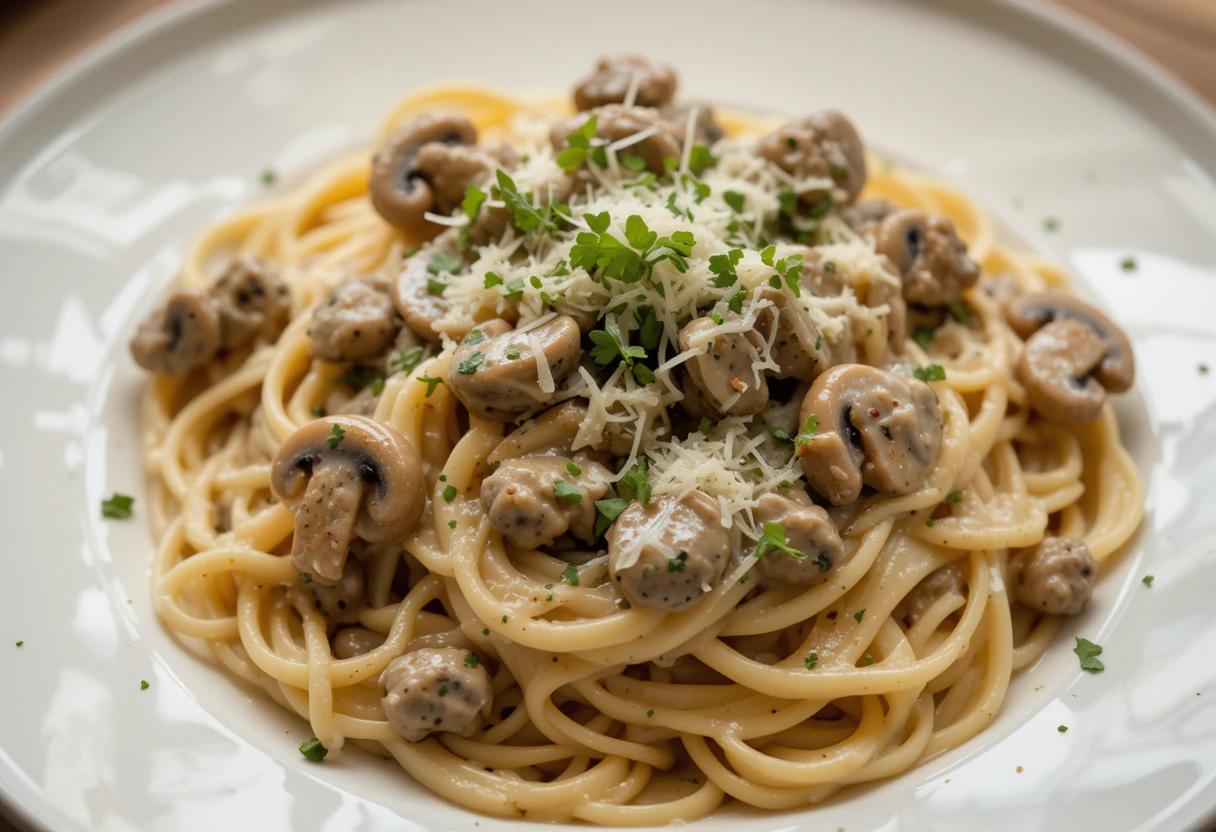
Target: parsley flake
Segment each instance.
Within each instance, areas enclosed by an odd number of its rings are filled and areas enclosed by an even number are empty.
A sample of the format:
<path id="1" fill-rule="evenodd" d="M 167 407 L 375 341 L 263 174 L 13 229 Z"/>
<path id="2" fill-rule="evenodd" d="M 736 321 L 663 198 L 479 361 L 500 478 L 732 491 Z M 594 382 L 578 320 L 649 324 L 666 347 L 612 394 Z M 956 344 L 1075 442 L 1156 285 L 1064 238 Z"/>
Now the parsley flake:
<path id="1" fill-rule="evenodd" d="M 480 351 L 476 351 L 458 363 L 457 368 L 458 373 L 465 375 L 472 375 L 482 366 L 485 360 L 485 355 Z"/>
<path id="2" fill-rule="evenodd" d="M 441 493 L 441 495 L 445 502 L 452 503 L 458 494 L 458 489 L 453 485 L 450 484 L 445 487 Z"/>
<path id="3" fill-rule="evenodd" d="M 300 753 L 309 761 L 318 763 L 323 761 L 329 751 L 315 736 L 300 745 L 299 748 Z"/>
<path id="4" fill-rule="evenodd" d="M 564 569 L 560 576 L 561 581 L 571 586 L 576 587 L 580 586 L 580 579 L 578 570 L 576 564 L 570 563 Z"/>
<path id="5" fill-rule="evenodd" d="M 926 366 L 916 368 L 913 373 L 914 377 L 924 382 L 937 381 L 942 381 L 946 379 L 946 370 L 939 364 L 934 363 Z"/>
<path id="6" fill-rule="evenodd" d="M 571 504 L 576 504 L 581 502 L 583 498 L 582 492 L 572 485 L 564 480 L 557 480 L 554 484 L 553 488 L 555 497 L 560 501 Z"/>
<path id="7" fill-rule="evenodd" d="M 642 457 L 636 460 L 634 464 L 618 483 L 619 490 L 629 498 L 638 500 L 644 504 L 649 504 L 652 493 L 652 488 L 648 475 L 648 464 L 646 458 Z"/>
<path id="8" fill-rule="evenodd" d="M 1081 670 L 1093 673 L 1104 671 L 1104 665 L 1097 657 L 1102 654 L 1103 650 L 1101 646 L 1081 637 L 1076 637 L 1073 652 L 1079 657 Z"/>
<path id="9" fill-rule="evenodd" d="M 337 448 L 339 444 L 343 441 L 346 431 L 338 424 L 332 424 L 331 433 L 327 440 L 328 447 L 332 449 Z"/>
<path id="10" fill-rule="evenodd" d="M 415 346 L 407 349 L 398 353 L 390 359 L 388 367 L 391 372 L 395 373 L 410 372 L 420 363 L 424 356 L 424 348 L 420 346 Z"/>
<path id="11" fill-rule="evenodd" d="M 757 558 L 763 558 L 775 550 L 781 551 L 795 558 L 802 559 L 806 557 L 806 553 L 789 545 L 782 525 L 777 522 L 766 522 L 763 526 L 763 531 L 752 554 Z"/>
<path id="12" fill-rule="evenodd" d="M 116 492 L 112 496 L 101 501 L 101 513 L 103 517 L 111 519 L 129 519 L 132 515 L 132 508 L 136 498 Z"/>
<path id="13" fill-rule="evenodd" d="M 1145 575 L 1142 579 L 1142 583 L 1147 587 L 1152 587 L 1154 579 L 1155 579 L 1153 575 Z"/>
<path id="14" fill-rule="evenodd" d="M 150 683 L 146 680 L 140 680 L 140 690 L 146 690 L 150 688 Z"/>
<path id="15" fill-rule="evenodd" d="M 479 657 L 474 653 L 469 652 L 465 657 L 463 662 L 465 667 L 474 668 L 479 665 Z"/>
<path id="16" fill-rule="evenodd" d="M 431 377 L 423 375 L 418 377 L 417 376 L 417 381 L 425 385 L 427 389 L 425 395 L 428 399 L 433 394 L 437 386 L 443 383 L 443 379 L 439 377 Z"/>
<path id="17" fill-rule="evenodd" d="M 804 663 L 807 670 L 813 670 L 817 665 L 819 658 L 817 653 L 812 652 L 806 656 Z"/>

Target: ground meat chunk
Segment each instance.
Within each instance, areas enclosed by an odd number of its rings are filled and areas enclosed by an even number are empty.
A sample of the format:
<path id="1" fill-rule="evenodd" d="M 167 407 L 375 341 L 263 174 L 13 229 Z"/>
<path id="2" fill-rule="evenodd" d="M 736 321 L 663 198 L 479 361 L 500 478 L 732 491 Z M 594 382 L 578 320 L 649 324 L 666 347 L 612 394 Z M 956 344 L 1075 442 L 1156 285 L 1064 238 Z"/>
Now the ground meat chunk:
<path id="1" fill-rule="evenodd" d="M 845 552 L 843 542 L 835 525 L 824 509 L 814 505 L 804 493 L 797 499 L 769 493 L 761 497 L 754 511 L 755 520 L 759 524 L 777 523 L 781 528 L 788 545 L 804 554 L 801 558 L 780 550 L 771 551 L 761 558 L 758 567 L 762 580 L 768 586 L 809 585 L 820 583 L 843 561 Z"/>
<path id="2" fill-rule="evenodd" d="M 603 105 L 623 102 L 636 76 L 637 88 L 634 104 L 647 107 L 659 107 L 671 101 L 676 92 L 678 81 L 675 71 L 668 65 L 656 63 L 635 55 L 601 57 L 592 74 L 580 81 L 574 89 L 573 96 L 577 109 L 586 110 Z"/>
<path id="3" fill-rule="evenodd" d="M 524 549 L 552 544 L 557 538 L 568 533 L 584 541 L 594 541 L 593 530 L 596 516 L 595 501 L 605 497 L 611 472 L 599 464 L 583 457 L 573 461 L 571 457 L 551 455 L 530 455 L 504 461 L 482 484 L 481 499 L 492 525 L 513 544 Z"/>
<path id="4" fill-rule="evenodd" d="M 344 280 L 314 312 L 309 334 L 315 354 L 321 358 L 333 361 L 348 361 L 371 357 L 383 351 L 393 340 L 400 325 L 386 280 L 372 276 L 363 276 Z"/>
<path id="5" fill-rule="evenodd" d="M 330 618 L 350 618 L 361 610 L 365 605 L 365 577 L 363 565 L 353 558 L 347 558 L 341 577 L 336 583 L 329 583 L 314 575 L 308 585 L 314 597 L 318 609 Z"/>
<path id="6" fill-rule="evenodd" d="M 843 203 L 853 202 L 867 181 L 864 146 L 856 129 L 846 117 L 835 111 L 823 111 L 786 124 L 760 139 L 756 146 L 756 153 L 798 179 L 829 179 L 843 194 Z M 801 200 L 809 204 L 816 202 L 824 195 L 825 190 L 812 188 L 801 193 Z"/>
<path id="7" fill-rule="evenodd" d="M 220 343 L 220 324 L 217 310 L 206 293 L 197 289 L 179 289 L 173 293 L 163 305 L 154 310 L 140 325 L 129 345 L 133 359 L 146 370 L 169 375 L 182 375 L 212 360 L 218 351 Z"/>
<path id="8" fill-rule="evenodd" d="M 210 293 L 219 314 L 221 345 L 222 349 L 233 349 L 246 345 L 261 336 L 271 341 L 279 335 L 290 314 L 291 299 L 288 289 L 276 272 L 267 262 L 258 258 L 245 256 L 235 259 L 211 288 Z"/>
<path id="9" fill-rule="evenodd" d="M 610 573 L 620 592 L 632 604 L 667 611 L 677 611 L 694 603 L 719 583 L 731 555 L 729 532 L 723 525 L 717 501 L 703 492 L 695 491 L 680 499 L 666 495 L 653 498 L 649 504 L 634 501 L 617 519 L 607 534 Z"/>
<path id="10" fill-rule="evenodd" d="M 1084 610 L 1090 599 L 1097 572 L 1097 565 L 1084 540 L 1068 537 L 1048 537 L 1034 550 L 1014 558 L 1010 563 L 1014 597 L 1020 602 L 1036 610 L 1055 615 L 1075 615 Z"/>
<path id="11" fill-rule="evenodd" d="M 493 689 L 489 674 L 474 654 L 467 650 L 452 648 L 422 648 L 407 653 L 390 662 L 379 679 L 385 692 L 381 701 L 387 720 L 395 731 L 409 742 L 418 742 L 433 732 L 448 732 L 467 737 L 474 733 L 489 714 L 492 705 Z"/>
<path id="12" fill-rule="evenodd" d="M 968 256 L 966 243 L 959 237 L 951 220 L 941 215 L 932 215 L 920 210 L 899 210 L 883 218 L 875 233 L 876 250 L 890 259 L 902 276 L 904 297 L 908 302 L 931 306 L 944 306 L 961 299 L 964 292 L 976 284 L 980 271 L 979 266 Z"/>

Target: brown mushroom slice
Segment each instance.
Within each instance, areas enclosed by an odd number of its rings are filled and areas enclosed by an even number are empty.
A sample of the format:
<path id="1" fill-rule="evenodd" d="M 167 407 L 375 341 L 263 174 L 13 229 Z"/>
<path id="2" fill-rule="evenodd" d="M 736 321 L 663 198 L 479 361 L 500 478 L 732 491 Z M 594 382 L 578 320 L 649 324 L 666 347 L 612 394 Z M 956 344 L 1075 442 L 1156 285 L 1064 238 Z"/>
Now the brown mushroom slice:
<path id="1" fill-rule="evenodd" d="M 1097 376 L 1108 353 L 1108 345 L 1088 324 L 1074 319 L 1060 319 L 1051 322 L 1034 333 L 1026 343 L 1017 365 L 1018 376 L 1025 388 L 1031 406 L 1046 419 L 1063 422 L 1088 422 L 1099 415 L 1106 400 L 1106 391 Z"/>
<path id="2" fill-rule="evenodd" d="M 384 643 L 386 637 L 382 634 L 360 626 L 344 627 L 335 633 L 332 640 L 332 652 L 335 658 L 346 659 L 369 653 Z"/>
<path id="3" fill-rule="evenodd" d="M 220 318 L 214 304 L 204 291 L 188 288 L 175 290 L 163 305 L 154 310 L 139 326 L 129 345 L 131 354 L 137 364 L 149 371 L 169 375 L 182 375 L 213 360 L 220 346 Z"/>
<path id="4" fill-rule="evenodd" d="M 448 388 L 472 414 L 499 421 L 512 421 L 553 401 L 557 388 L 576 367 L 581 356 L 581 335 L 577 322 L 569 316 L 556 316 L 543 323 L 524 330 L 515 330 L 501 318 L 487 321 L 470 330 L 453 354 L 447 378 Z"/>
<path id="5" fill-rule="evenodd" d="M 666 158 L 680 158 L 682 133 L 677 133 L 674 126 L 662 118 L 656 110 L 639 107 L 627 107 L 617 104 L 610 104 L 554 124 L 550 131 L 550 141 L 555 151 L 559 152 L 567 147 L 567 138 L 585 124 L 590 116 L 594 116 L 596 120 L 596 135 L 608 143 L 626 139 L 648 130 L 656 131 L 647 137 L 619 150 L 618 155 L 626 154 L 640 157 L 652 173 L 660 174 L 665 171 L 664 162 Z"/>
<path id="6" fill-rule="evenodd" d="M 379 678 L 385 692 L 381 702 L 387 721 L 397 733 L 409 742 L 419 742 L 432 733 L 446 732 L 468 737 L 473 734 L 490 714 L 493 700 L 493 687 L 489 673 L 475 655 L 467 650 L 455 648 L 419 648 L 390 661 Z"/>
<path id="7" fill-rule="evenodd" d="M 723 332 L 708 334 L 719 327 L 711 318 L 697 318 L 684 325 L 679 334 L 679 344 L 682 351 L 696 348 L 704 350 L 686 362 L 687 379 L 703 396 L 703 400 L 714 412 L 725 415 L 746 415 L 758 413 L 768 401 L 768 385 L 763 372 L 753 369 L 753 363 L 761 358 L 754 339 L 760 337 L 754 332 Z"/>
<path id="8" fill-rule="evenodd" d="M 725 133 L 716 120 L 713 105 L 705 102 L 683 102 L 679 104 L 670 104 L 661 108 L 660 112 L 663 118 L 670 123 L 675 134 L 681 137 L 681 142 L 686 137 L 688 120 L 691 113 L 695 110 L 693 126 L 693 140 L 707 145 L 713 145 L 724 137 Z"/>
<path id="9" fill-rule="evenodd" d="M 671 101 L 675 94 L 678 83 L 677 75 L 669 65 L 658 63 L 636 55 L 606 56 L 599 59 L 593 72 L 577 84 L 572 94 L 576 108 L 581 111 L 604 105 L 624 102 L 631 87 L 636 83 L 635 105 L 647 107 L 659 107 Z"/>
<path id="10" fill-rule="evenodd" d="M 545 451 L 570 452 L 575 437 L 588 415 L 586 401 L 579 399 L 570 399 L 557 404 L 522 424 L 504 438 L 487 457 L 487 464 L 497 465 L 507 460 Z"/>
<path id="11" fill-rule="evenodd" d="M 219 315 L 221 349 L 234 349 L 245 345 L 260 337 L 273 341 L 285 326 L 291 310 L 291 298 L 287 287 L 272 266 L 262 259 L 250 256 L 243 256 L 234 260 L 209 290 Z"/>
<path id="12" fill-rule="evenodd" d="M 933 390 L 923 382 L 866 365 L 848 364 L 834 367 L 817 378 L 803 401 L 800 413 L 800 426 L 814 416 L 815 432 L 798 449 L 809 484 L 834 505 L 843 505 L 859 498 L 863 484 L 883 493 L 904 494 L 917 490 L 928 479 L 937 460 L 942 441 L 941 411 Z"/>
<path id="13" fill-rule="evenodd" d="M 757 567 L 762 580 L 768 586 L 800 585 L 809 586 L 822 582 L 832 570 L 843 562 L 845 554 L 843 542 L 835 525 L 825 510 L 811 502 L 804 492 L 799 500 L 776 494 L 765 494 L 759 500 L 754 510 L 755 521 L 762 527 L 771 522 L 780 526 L 789 546 L 803 553 L 803 558 L 777 549 L 762 556 Z"/>
<path id="14" fill-rule="evenodd" d="M 757 318 L 756 331 L 765 339 L 773 337 L 771 355 L 780 368 L 775 374 L 778 378 L 793 378 L 805 381 L 812 379 L 832 363 L 826 344 L 807 311 L 784 286 L 779 289 L 766 285 L 758 296 L 772 302 L 773 306 L 761 311 Z"/>
<path id="15" fill-rule="evenodd" d="M 396 309 L 409 329 L 425 340 L 433 342 L 439 340 L 439 334 L 433 325 L 448 312 L 448 303 L 441 294 L 435 294 L 431 290 L 433 276 L 429 268 L 431 261 L 436 257 L 446 253 L 454 253 L 442 248 L 428 246 L 408 258 L 402 268 L 390 282 L 392 300 Z"/>
<path id="16" fill-rule="evenodd" d="M 634 501 L 620 514 L 607 534 L 610 575 L 621 593 L 631 604 L 667 611 L 676 611 L 693 604 L 720 582 L 731 555 L 730 535 L 722 520 L 717 500 L 700 491 L 694 491 L 682 498 L 666 495 L 653 498 L 649 504 Z"/>
<path id="17" fill-rule="evenodd" d="M 456 207 L 471 177 L 485 174 L 488 164 L 474 163 L 478 159 L 462 146 L 474 145 L 477 140 L 476 127 L 463 115 L 425 113 L 414 118 L 391 137 L 373 156 L 369 185 L 369 193 L 373 206 L 383 219 L 400 230 L 424 239 L 435 236 L 442 228 L 428 222 L 423 215 L 428 212 L 448 213 Z M 452 197 L 458 188 L 460 196 Z"/>
<path id="18" fill-rule="evenodd" d="M 867 178 L 864 144 L 857 130 L 850 120 L 837 111 L 828 110 L 809 115 L 799 120 L 790 122 L 760 139 L 756 146 L 756 154 L 769 160 L 791 175 L 800 179 L 816 178 L 829 179 L 846 194 L 845 203 L 852 203 L 864 186 Z M 823 191 L 812 190 L 801 193 L 801 199 L 808 203 L 816 202 L 823 195 Z"/>
<path id="19" fill-rule="evenodd" d="M 387 282 L 382 277 L 367 275 L 347 279 L 338 285 L 325 302 L 315 309 L 309 331 L 313 352 L 322 359 L 333 361 L 352 361 L 376 356 L 392 343 L 399 325 Z"/>
<path id="20" fill-rule="evenodd" d="M 270 490 L 296 514 L 292 548 L 293 565 L 319 582 L 334 584 L 342 579 L 344 565 L 354 536 L 373 543 L 401 539 L 418 524 L 425 501 L 426 484 L 419 458 L 407 439 L 392 426 L 361 416 L 341 415 L 315 420 L 301 427 L 281 445 L 272 463 Z"/>
<path id="21" fill-rule="evenodd" d="M 561 456 L 537 454 L 505 460 L 497 470 L 483 481 L 481 488 L 481 502 L 492 525 L 515 546 L 531 549 L 552 544 L 560 537 L 568 533 L 583 541 L 594 541 L 595 502 L 608 494 L 611 471 L 580 454 L 573 459 Z"/>
<path id="22" fill-rule="evenodd" d="M 1014 597 L 1020 602 L 1037 611 L 1055 615 L 1076 615 L 1083 611 L 1090 600 L 1097 573 L 1097 565 L 1086 543 L 1082 539 L 1067 537 L 1047 537 L 1036 549 L 1021 553 L 1011 559 L 1010 570 Z"/>
<path id="23" fill-rule="evenodd" d="M 1062 319 L 1075 320 L 1085 324 L 1105 342 L 1106 351 L 1094 375 L 1108 393 L 1121 393 L 1131 388 L 1135 375 L 1135 363 L 1133 350 L 1125 333 L 1101 311 L 1068 293 L 1051 291 L 1017 296 L 1009 299 L 1005 308 L 1007 321 L 1017 334 L 1025 339 L 1050 322 Z"/>
<path id="24" fill-rule="evenodd" d="M 933 215 L 921 210 L 901 210 L 890 214 L 880 223 L 875 233 L 876 250 L 890 259 L 902 277 L 904 298 L 909 302 L 930 306 L 945 306 L 961 299 L 964 292 L 976 284 L 980 273 L 979 265 L 968 256 L 966 243 L 959 237 L 951 220 L 943 215 Z"/>

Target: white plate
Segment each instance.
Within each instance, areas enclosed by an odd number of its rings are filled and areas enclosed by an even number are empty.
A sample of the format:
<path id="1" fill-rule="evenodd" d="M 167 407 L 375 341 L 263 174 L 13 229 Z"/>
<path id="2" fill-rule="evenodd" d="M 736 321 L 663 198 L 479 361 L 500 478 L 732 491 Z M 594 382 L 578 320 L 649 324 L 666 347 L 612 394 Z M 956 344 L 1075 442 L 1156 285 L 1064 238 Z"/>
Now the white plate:
<path id="1" fill-rule="evenodd" d="M 706 829 L 1181 829 L 1200 824 L 1216 803 L 1216 616 L 1212 615 L 1216 513 L 1216 376 L 1198 372 L 1200 361 L 1216 366 L 1216 188 L 1216 121 L 1194 99 L 1103 38 L 1042 12 L 1003 3 L 714 0 L 665 4 L 642 0 L 582 5 L 520 0 L 469 5 L 432 0 L 322 4 L 273 0 L 174 9 L 104 45 L 8 119 L 0 130 L 0 257 L 6 290 L 0 314 L 0 507 L 5 539 L 0 597 L 0 786 L 12 811 L 32 826 L 59 830 L 372 829 L 472 830 L 478 819 L 431 796 L 393 767 L 352 752 L 339 764 L 308 764 L 295 750 L 308 729 L 168 639 L 150 612 L 146 581 L 151 542 L 143 521 L 101 522 L 98 501 L 115 489 L 142 495 L 135 400 L 141 380 L 123 346 L 136 315 L 172 277 L 184 244 L 205 222 L 258 195 L 263 167 L 295 178 L 334 153 L 369 139 L 380 114 L 400 95 L 424 81 L 463 77 L 522 89 L 563 88 L 602 51 L 637 50 L 675 62 L 691 95 L 791 112 L 838 105 L 878 144 L 961 183 L 1102 299 L 1134 337 L 1141 373 L 1137 390 L 1120 404 L 1126 438 L 1149 482 L 1149 512 L 1139 538 L 1102 583 L 1094 603 L 1040 662 L 1016 678 L 1001 717 L 977 739 L 909 773 L 802 812 L 768 816 L 727 811 L 699 825 Z M 1075 632 L 1105 644 L 1106 673 L 1083 675 L 1069 647 Z M 480 829 L 525 826 L 480 818 Z M 1127 254 L 1140 263 L 1134 274 L 1118 267 Z"/>

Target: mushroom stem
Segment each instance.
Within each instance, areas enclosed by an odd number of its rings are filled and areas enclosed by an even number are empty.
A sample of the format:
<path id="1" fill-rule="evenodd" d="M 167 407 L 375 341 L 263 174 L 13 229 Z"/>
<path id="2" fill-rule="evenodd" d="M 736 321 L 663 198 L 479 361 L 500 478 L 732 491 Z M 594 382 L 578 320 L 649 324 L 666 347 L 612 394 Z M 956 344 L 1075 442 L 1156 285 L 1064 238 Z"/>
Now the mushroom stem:
<path id="1" fill-rule="evenodd" d="M 296 515 L 292 552 L 293 563 L 296 568 L 313 576 L 316 581 L 335 585 L 342 577 L 344 566 L 363 495 L 364 484 L 353 466 L 344 461 L 332 460 L 319 465 L 310 479 Z"/>

